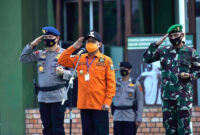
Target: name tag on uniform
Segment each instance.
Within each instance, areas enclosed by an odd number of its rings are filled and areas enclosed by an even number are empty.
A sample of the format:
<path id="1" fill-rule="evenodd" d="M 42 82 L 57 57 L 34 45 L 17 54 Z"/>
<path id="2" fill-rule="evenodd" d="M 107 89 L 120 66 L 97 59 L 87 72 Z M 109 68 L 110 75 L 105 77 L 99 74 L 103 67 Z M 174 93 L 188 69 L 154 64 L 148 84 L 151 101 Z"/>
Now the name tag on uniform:
<path id="1" fill-rule="evenodd" d="M 90 73 L 86 73 L 85 76 L 85 81 L 89 81 L 89 77 L 90 79 L 89 74 Z"/>

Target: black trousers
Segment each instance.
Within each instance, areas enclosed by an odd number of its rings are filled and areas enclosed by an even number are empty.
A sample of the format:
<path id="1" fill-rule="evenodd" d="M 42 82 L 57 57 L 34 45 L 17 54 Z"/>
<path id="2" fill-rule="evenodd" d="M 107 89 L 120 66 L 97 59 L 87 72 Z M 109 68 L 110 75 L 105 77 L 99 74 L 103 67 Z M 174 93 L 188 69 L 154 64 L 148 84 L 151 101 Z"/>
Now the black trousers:
<path id="1" fill-rule="evenodd" d="M 83 109 L 79 110 L 81 111 L 82 130 L 83 135 L 109 135 L 109 124 L 108 111 L 98 110 Z"/>
<path id="2" fill-rule="evenodd" d="M 137 126 L 136 128 L 135 122 L 121 121 L 114 121 L 114 135 L 136 135 L 137 131 Z"/>
<path id="3" fill-rule="evenodd" d="M 64 116 L 66 108 L 64 104 L 62 107 L 61 102 L 56 102 L 58 103 L 39 103 L 39 107 L 42 123 L 44 128 L 43 129 L 43 135 L 65 135 L 64 126 Z"/>

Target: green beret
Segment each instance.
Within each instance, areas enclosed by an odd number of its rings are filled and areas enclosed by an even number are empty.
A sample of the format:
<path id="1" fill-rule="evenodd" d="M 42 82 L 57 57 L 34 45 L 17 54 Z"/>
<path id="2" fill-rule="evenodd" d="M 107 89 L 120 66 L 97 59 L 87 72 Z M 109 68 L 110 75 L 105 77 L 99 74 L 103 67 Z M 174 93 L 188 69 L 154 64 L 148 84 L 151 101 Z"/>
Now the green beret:
<path id="1" fill-rule="evenodd" d="M 167 33 L 171 34 L 170 33 L 182 32 L 182 28 L 184 27 L 180 24 L 177 24 L 170 26 L 168 29 Z"/>

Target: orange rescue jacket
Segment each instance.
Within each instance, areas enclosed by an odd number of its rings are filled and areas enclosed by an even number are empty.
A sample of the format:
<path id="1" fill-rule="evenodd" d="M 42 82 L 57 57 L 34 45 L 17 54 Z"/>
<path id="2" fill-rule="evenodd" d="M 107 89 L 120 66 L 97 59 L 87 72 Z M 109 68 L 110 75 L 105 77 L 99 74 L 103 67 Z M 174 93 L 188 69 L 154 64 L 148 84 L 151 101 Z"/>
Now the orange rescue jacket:
<path id="1" fill-rule="evenodd" d="M 77 69 L 78 81 L 78 95 L 77 108 L 80 109 L 91 109 L 102 110 L 102 105 L 104 104 L 111 105 L 112 99 L 115 94 L 116 85 L 115 82 L 115 73 L 112 61 L 109 57 L 104 55 L 98 51 L 95 55 L 96 56 L 90 57 L 87 53 L 82 55 L 79 62 Z M 79 56 L 71 57 L 70 56 L 76 49 L 72 46 L 71 46 L 62 53 L 58 60 L 58 63 L 63 66 L 67 67 L 74 68 L 77 62 Z M 87 81 L 85 80 L 85 76 L 89 71 L 89 80 Z M 89 66 L 90 62 L 91 64 L 88 69 L 87 68 L 87 64 Z M 87 63 L 87 58 L 88 60 L 88 64 Z"/>

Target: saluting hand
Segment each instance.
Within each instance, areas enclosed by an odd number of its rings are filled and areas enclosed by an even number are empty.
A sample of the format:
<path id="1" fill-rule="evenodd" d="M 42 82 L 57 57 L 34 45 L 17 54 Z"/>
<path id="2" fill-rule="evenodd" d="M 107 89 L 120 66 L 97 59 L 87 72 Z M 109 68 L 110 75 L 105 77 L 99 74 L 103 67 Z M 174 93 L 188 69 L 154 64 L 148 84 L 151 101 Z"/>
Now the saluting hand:
<path id="1" fill-rule="evenodd" d="M 169 33 L 166 34 L 158 41 L 156 43 L 158 46 L 163 43 L 163 41 L 167 38 L 168 34 Z"/>
<path id="2" fill-rule="evenodd" d="M 32 49 L 39 44 L 44 36 L 45 35 L 41 35 L 41 36 L 37 38 L 33 41 L 31 42 L 30 46 Z"/>
<path id="3" fill-rule="evenodd" d="M 82 41 L 83 43 L 84 37 L 80 37 L 73 45 L 74 48 L 78 49 L 83 45 Z"/>

